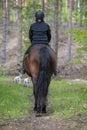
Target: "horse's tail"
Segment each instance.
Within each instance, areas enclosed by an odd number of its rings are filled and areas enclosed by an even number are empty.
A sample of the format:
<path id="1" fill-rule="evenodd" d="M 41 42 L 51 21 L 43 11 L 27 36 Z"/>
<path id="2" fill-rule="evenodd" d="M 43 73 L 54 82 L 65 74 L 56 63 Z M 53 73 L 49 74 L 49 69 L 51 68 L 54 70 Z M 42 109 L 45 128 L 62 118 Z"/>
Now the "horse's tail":
<path id="1" fill-rule="evenodd" d="M 44 47 L 40 49 L 40 55 L 39 59 L 40 61 L 40 65 L 39 72 L 37 80 L 37 90 L 38 98 L 46 97 L 48 92 L 48 88 L 50 81 L 50 75 L 49 71 L 50 65 L 50 55 L 49 50 L 45 47 Z M 40 101 L 42 100 L 40 99 L 39 99 Z M 42 103 L 41 101 L 40 103 Z"/>

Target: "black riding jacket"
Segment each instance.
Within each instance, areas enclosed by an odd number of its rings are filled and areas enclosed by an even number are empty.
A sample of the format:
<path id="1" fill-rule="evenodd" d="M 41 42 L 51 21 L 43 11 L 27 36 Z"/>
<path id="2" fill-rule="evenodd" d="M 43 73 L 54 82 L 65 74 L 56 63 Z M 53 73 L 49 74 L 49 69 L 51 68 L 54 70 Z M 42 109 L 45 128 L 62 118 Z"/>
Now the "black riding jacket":
<path id="1" fill-rule="evenodd" d="M 43 21 L 44 22 L 37 22 L 33 23 L 30 27 L 29 34 L 29 39 L 31 40 L 31 44 L 47 44 L 47 46 L 51 39 L 51 33 L 49 25 Z"/>

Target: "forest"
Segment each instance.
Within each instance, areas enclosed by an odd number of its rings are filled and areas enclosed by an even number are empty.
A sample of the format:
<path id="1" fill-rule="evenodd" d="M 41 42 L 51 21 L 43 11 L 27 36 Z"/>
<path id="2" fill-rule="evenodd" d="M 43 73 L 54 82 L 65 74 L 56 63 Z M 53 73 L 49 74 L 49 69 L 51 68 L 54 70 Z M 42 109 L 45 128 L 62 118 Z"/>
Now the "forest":
<path id="1" fill-rule="evenodd" d="M 86 29 L 87 23 L 87 1 L 85 0 L 40 0 L 34 1 L 36 0 L 1 0 L 0 3 L 0 47 L 1 45 L 0 53 L 1 57 L 0 58 L 0 63 L 1 65 L 5 65 L 7 61 L 10 54 L 6 53 L 8 52 L 9 40 L 11 35 L 12 39 L 16 37 L 17 40 L 16 41 L 17 48 L 15 51 L 15 59 L 17 59 L 16 63 L 22 58 L 23 54 L 27 47 L 31 44 L 28 37 L 28 33 L 30 25 L 35 21 L 35 12 L 38 10 L 43 10 L 45 14 L 45 21 L 50 25 L 52 36 L 50 46 L 55 50 L 57 57 L 57 63 L 60 62 L 59 59 L 60 52 L 58 52 L 59 48 L 64 42 L 63 38 L 60 38 L 62 34 L 67 35 L 64 37 L 67 37 L 67 41 L 65 41 L 67 45 L 66 52 L 67 53 L 65 59 L 66 57 L 66 62 L 68 62 L 72 60 L 72 48 L 71 48 L 73 41 L 76 45 L 77 44 L 80 46 L 78 50 L 78 59 L 80 59 L 82 57 L 85 61 L 86 63 L 86 54 L 83 53 L 84 50 L 86 53 L 87 47 L 86 43 L 87 39 L 87 27 Z"/>
<path id="2" fill-rule="evenodd" d="M 87 0 L 0 0 L 0 130 L 12 130 L 10 129 L 17 130 L 15 129 L 22 130 L 87 130 Z M 31 44 L 29 37 L 29 31 L 31 24 L 35 22 L 35 13 L 39 10 L 43 11 L 45 16 L 44 21 L 49 24 L 51 31 L 51 40 L 49 44 L 56 54 L 57 70 L 58 68 L 59 72 L 57 76 L 52 75 L 51 80 L 49 87 L 47 106 L 47 114 L 40 117 L 35 117 L 36 112 L 33 112 L 33 105 L 34 99 L 32 89 L 32 85 L 31 78 L 26 88 L 24 84 L 24 80 L 28 75 L 25 74 L 22 76 L 21 83 L 18 82 L 14 83 L 14 78 L 19 75 L 19 70 L 23 60 L 24 54 L 26 50 Z"/>

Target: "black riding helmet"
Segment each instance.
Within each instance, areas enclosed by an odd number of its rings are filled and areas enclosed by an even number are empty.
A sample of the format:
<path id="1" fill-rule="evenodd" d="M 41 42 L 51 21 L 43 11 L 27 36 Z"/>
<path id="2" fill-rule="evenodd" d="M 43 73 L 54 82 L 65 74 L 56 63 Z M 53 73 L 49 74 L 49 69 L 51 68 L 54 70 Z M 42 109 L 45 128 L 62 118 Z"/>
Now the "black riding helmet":
<path id="1" fill-rule="evenodd" d="M 38 11 L 35 13 L 36 21 L 40 20 L 43 21 L 44 17 L 44 12 L 39 10 L 40 11 Z"/>

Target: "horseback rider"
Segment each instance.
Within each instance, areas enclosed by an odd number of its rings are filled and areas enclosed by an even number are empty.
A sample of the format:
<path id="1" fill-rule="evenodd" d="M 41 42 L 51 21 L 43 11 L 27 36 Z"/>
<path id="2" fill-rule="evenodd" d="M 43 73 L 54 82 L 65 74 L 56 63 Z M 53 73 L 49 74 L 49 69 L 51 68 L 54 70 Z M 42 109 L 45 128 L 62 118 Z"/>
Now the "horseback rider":
<path id="1" fill-rule="evenodd" d="M 44 13 L 43 12 L 39 10 L 39 12 L 38 10 L 35 14 L 36 22 L 32 24 L 31 25 L 29 31 L 29 38 L 31 42 L 31 46 L 27 49 L 24 55 L 24 56 L 29 53 L 30 48 L 34 45 L 37 44 L 44 44 L 48 46 L 49 46 L 49 43 L 51 39 L 51 32 L 50 27 L 44 20 Z M 23 62 L 21 69 L 20 73 L 21 72 L 23 75 L 25 73 L 24 64 Z M 58 74 L 57 73 L 56 69 L 54 72 L 54 75 Z"/>
<path id="2" fill-rule="evenodd" d="M 48 24 L 44 22 L 44 13 L 41 11 L 37 11 L 35 14 L 36 22 L 34 23 L 30 26 L 29 35 L 29 39 L 31 40 L 31 44 L 43 44 L 48 45 L 49 41 L 50 43 L 51 37 L 51 33 L 50 28 Z"/>

